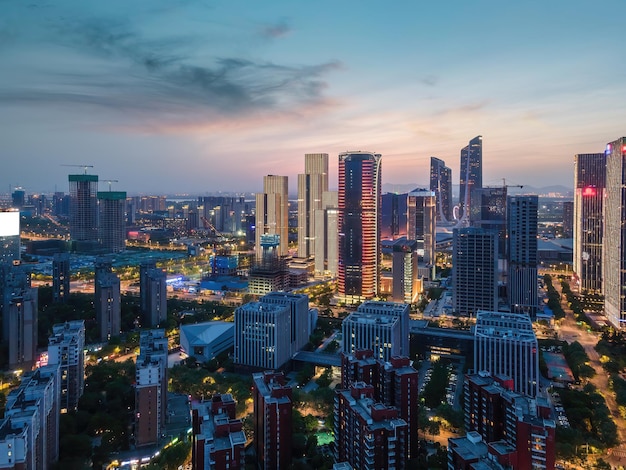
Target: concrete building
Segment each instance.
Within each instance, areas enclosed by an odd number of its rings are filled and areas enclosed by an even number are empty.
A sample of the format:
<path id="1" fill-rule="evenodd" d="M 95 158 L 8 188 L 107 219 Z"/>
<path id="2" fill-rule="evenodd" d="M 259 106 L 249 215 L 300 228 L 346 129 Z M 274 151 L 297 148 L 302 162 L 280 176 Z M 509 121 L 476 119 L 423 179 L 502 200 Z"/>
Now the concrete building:
<path id="1" fill-rule="evenodd" d="M 182 350 L 199 361 L 204 362 L 209 361 L 218 355 L 234 346 L 234 332 L 235 326 L 233 322 L 210 321 L 201 323 L 193 324 L 181 325 L 180 330 L 180 342 Z"/>
<path id="2" fill-rule="evenodd" d="M 235 470 L 245 468 L 245 454 L 246 436 L 243 430 L 243 422 L 235 417 L 235 410 L 236 404 L 231 394 L 215 394 L 210 400 L 192 404 L 192 468 L 196 470 Z"/>
<path id="3" fill-rule="evenodd" d="M 605 315 L 614 327 L 622 329 L 626 324 L 626 297 L 624 293 L 626 286 L 626 272 L 624 268 L 626 257 L 626 227 L 623 209 L 626 208 L 626 137 L 622 137 L 608 144 L 606 150 L 606 185 L 604 193 L 603 224 L 602 277 L 602 288 L 604 296 Z"/>
<path id="4" fill-rule="evenodd" d="M 20 258 L 20 212 L 17 210 L 0 210 L 0 264 L 12 264 L 16 261 L 19 262 Z"/>
<path id="5" fill-rule="evenodd" d="M 164 270 L 153 267 L 143 263 L 140 267 L 140 294 L 142 309 L 142 326 L 147 327 L 155 328 L 163 324 L 167 319 L 167 287 L 166 282 L 167 276 Z"/>
<path id="6" fill-rule="evenodd" d="M 453 306 L 456 313 L 465 316 L 472 316 L 479 310 L 496 310 L 498 303 L 498 277 L 497 232 L 478 228 L 469 227 L 454 230 L 453 241 L 453 266 L 452 271 L 453 293 Z"/>
<path id="7" fill-rule="evenodd" d="M 535 318 L 539 304 L 538 291 L 538 245 L 537 241 L 538 211 L 538 196 L 534 195 L 526 196 L 511 196 L 507 198 L 507 248 L 508 270 L 507 288 L 508 302 L 512 312 L 525 313 Z"/>
<path id="8" fill-rule="evenodd" d="M 574 270 L 579 280 L 581 290 L 596 293 L 602 293 L 602 261 L 603 239 L 603 216 L 606 180 L 606 162 L 607 156 L 603 152 L 593 154 L 577 154 L 574 158 L 574 193 L 573 224 L 574 252 L 573 256 Z"/>
<path id="9" fill-rule="evenodd" d="M 24 265 L 8 263 L 0 263 L 0 285 L 2 296 L 2 340 L 7 343 L 10 337 L 9 318 L 8 312 L 13 298 L 21 296 L 24 291 L 31 288 L 31 271 Z"/>
<path id="10" fill-rule="evenodd" d="M 106 252 L 113 253 L 117 253 L 125 250 L 126 238 L 126 221 L 125 216 L 126 192 L 118 191 L 97 192 L 99 211 L 98 239 L 101 246 Z"/>
<path id="11" fill-rule="evenodd" d="M 61 394 L 60 399 L 60 408 L 62 412 L 77 410 L 78 402 L 84 391 L 84 381 L 85 367 L 84 360 L 85 338 L 85 320 L 76 320 L 54 325 L 52 334 L 49 338 L 48 349 L 48 364 L 59 365 Z"/>
<path id="12" fill-rule="evenodd" d="M 265 305 L 277 305 L 289 307 L 290 322 L 290 328 L 287 335 L 290 342 L 290 354 L 293 355 L 306 345 L 311 334 L 309 316 L 309 299 L 307 294 L 294 294 L 282 292 L 271 292 L 261 298 L 260 302 Z"/>
<path id="13" fill-rule="evenodd" d="M 52 272 L 53 282 L 53 303 L 67 303 L 70 292 L 70 257 L 69 253 L 55 253 L 53 256 L 52 266 L 53 274 Z"/>
<path id="14" fill-rule="evenodd" d="M 283 374 L 272 372 L 253 373 L 253 388 L 252 392 L 254 413 L 254 447 L 256 454 L 258 467 L 263 470 L 286 470 L 290 467 L 292 460 L 292 411 L 293 407 L 291 387 L 287 385 Z"/>
<path id="15" fill-rule="evenodd" d="M 452 221 L 453 215 L 452 182 L 452 176 L 451 169 L 445 165 L 444 161 L 435 157 L 431 157 L 430 162 L 430 190 L 435 193 L 438 220 L 443 222 Z"/>
<path id="16" fill-rule="evenodd" d="M 38 358 L 37 351 L 38 329 L 38 289 L 29 287 L 23 289 L 11 298 L 8 303 L 8 307 L 2 314 L 7 316 L 8 324 L 9 367 L 12 369 L 18 369 L 31 370 Z"/>
<path id="17" fill-rule="evenodd" d="M 136 362 L 135 409 L 135 442 L 138 447 L 158 443 L 165 425 L 167 413 L 167 365 L 168 343 L 164 330 L 149 330 L 140 332 L 140 352 Z"/>
<path id="18" fill-rule="evenodd" d="M 288 253 L 288 220 L 289 212 L 288 189 L 288 176 L 268 175 L 264 177 L 263 193 L 256 193 L 256 224 L 255 233 L 256 238 L 255 242 L 257 259 L 262 257 L 261 236 L 265 234 L 279 235 L 279 243 L 277 251 L 278 256 L 286 256 Z"/>
<path id="19" fill-rule="evenodd" d="M 98 175 L 79 174 L 77 175 L 69 175 L 70 211 L 70 238 L 75 244 L 76 251 L 91 251 L 97 246 L 98 236 L 98 208 L 97 199 Z"/>
<path id="20" fill-rule="evenodd" d="M 388 362 L 393 356 L 409 356 L 409 305 L 390 302 L 367 301 L 362 304 L 342 322 L 343 352 L 351 354 L 358 350 L 370 349 L 374 351 L 374 357 Z"/>
<path id="21" fill-rule="evenodd" d="M 322 194 L 322 208 L 315 211 L 315 250 L 314 254 L 315 260 L 315 274 L 319 277 L 336 277 L 338 270 L 338 191 L 327 191 Z"/>
<path id="22" fill-rule="evenodd" d="M 409 304 L 417 301 L 417 297 L 421 291 L 421 283 L 418 279 L 418 242 L 414 240 L 408 240 L 405 238 L 401 238 L 392 242 L 392 277 L 391 300 L 394 302 L 405 303 Z"/>
<path id="23" fill-rule="evenodd" d="M 470 140 L 468 145 L 461 150 L 460 155 L 460 195 L 459 199 L 460 217 L 468 219 L 468 211 L 471 206 L 472 191 L 476 189 L 482 188 L 482 136 L 477 136 Z"/>
<path id="24" fill-rule="evenodd" d="M 305 173 L 298 175 L 298 257 L 303 258 L 314 256 L 317 233 L 316 224 L 315 211 L 323 209 L 322 200 L 323 193 L 328 191 L 328 154 L 324 153 L 318 153 L 316 154 L 305 154 Z"/>
<path id="25" fill-rule="evenodd" d="M 380 215 L 381 193 L 381 155 L 368 152 L 347 152 L 339 155 L 338 207 L 339 211 L 338 228 L 339 237 L 338 300 L 349 304 L 371 299 L 378 293 L 380 273 Z"/>
<path id="26" fill-rule="evenodd" d="M 365 470 L 384 469 L 400 469 L 407 468 L 407 442 L 408 426 L 406 422 L 400 418 L 398 409 L 375 401 L 373 386 L 360 382 L 351 385 L 349 389 L 338 391 L 335 396 L 334 414 L 335 420 L 334 426 L 335 432 L 335 461 L 340 462 L 348 462 L 352 467 Z"/>
<path id="27" fill-rule="evenodd" d="M 474 370 L 478 372 L 485 371 L 494 376 L 506 376 L 513 379 L 513 391 L 532 397 L 538 396 L 539 388 L 539 356 L 537 339 L 532 328 L 532 323 L 528 315 L 502 312 L 479 311 L 476 315 L 476 319 L 474 351 Z"/>
<path id="28" fill-rule="evenodd" d="M 97 258 L 95 265 L 95 282 L 94 280 L 96 320 L 98 326 L 100 341 L 107 341 L 112 337 L 119 335 L 121 330 L 121 304 L 120 281 L 119 277 L 112 271 L 111 260 L 104 258 Z"/>

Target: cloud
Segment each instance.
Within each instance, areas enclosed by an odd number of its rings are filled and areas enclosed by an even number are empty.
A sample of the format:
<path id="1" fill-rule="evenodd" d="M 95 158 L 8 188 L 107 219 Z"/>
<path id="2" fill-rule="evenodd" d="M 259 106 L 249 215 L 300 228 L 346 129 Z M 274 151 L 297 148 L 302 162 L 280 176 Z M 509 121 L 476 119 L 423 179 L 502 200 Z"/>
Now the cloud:
<path id="1" fill-rule="evenodd" d="M 293 29 L 284 21 L 279 22 L 273 25 L 269 25 L 263 28 L 261 32 L 261 36 L 268 38 L 277 38 L 285 36 L 291 33 Z"/>
<path id="2" fill-rule="evenodd" d="M 432 87 L 436 86 L 440 81 L 440 77 L 433 75 L 428 75 L 418 80 L 423 84 Z"/>

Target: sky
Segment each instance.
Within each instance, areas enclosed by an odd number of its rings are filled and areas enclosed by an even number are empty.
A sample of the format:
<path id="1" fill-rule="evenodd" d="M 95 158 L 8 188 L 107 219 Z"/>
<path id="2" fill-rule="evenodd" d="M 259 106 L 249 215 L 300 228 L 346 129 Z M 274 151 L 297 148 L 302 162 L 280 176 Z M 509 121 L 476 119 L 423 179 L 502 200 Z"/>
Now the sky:
<path id="1" fill-rule="evenodd" d="M 483 185 L 521 184 L 539 187 L 554 185 L 573 186 L 573 155 L 603 151 L 605 144 L 626 134 L 626 40 L 623 33 L 626 4 L 623 0 L 568 0 L 505 2 L 500 0 L 394 1 L 353 0 L 283 1 L 106 0 L 102 2 L 78 0 L 0 0 L 0 194 L 20 185 L 28 192 L 68 191 L 68 174 L 86 171 L 110 181 L 112 189 L 135 194 L 199 194 L 262 190 L 263 174 L 289 175 L 290 192 L 296 192 L 297 174 L 304 172 L 304 154 L 324 152 L 330 155 L 330 187 L 336 189 L 338 153 L 350 150 L 365 150 L 382 154 L 382 178 L 386 184 L 427 184 L 430 155 L 444 159 L 458 182 L 460 149 L 474 136 L 483 135 Z"/>

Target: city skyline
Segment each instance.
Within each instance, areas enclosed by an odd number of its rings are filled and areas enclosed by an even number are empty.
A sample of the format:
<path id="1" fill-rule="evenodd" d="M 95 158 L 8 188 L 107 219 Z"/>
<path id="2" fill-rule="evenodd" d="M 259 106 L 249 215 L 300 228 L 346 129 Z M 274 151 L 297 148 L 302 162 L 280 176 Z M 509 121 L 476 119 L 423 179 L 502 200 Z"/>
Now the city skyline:
<path id="1" fill-rule="evenodd" d="M 333 3 L 295 4 L 280 1 L 245 8 L 225 2 L 208 6 L 196 1 L 88 4 L 72 1 L 56 4 L 44 2 L 33 4 L 6 3 L 0 23 L 1 51 L 5 72 L 0 79 L 0 136 L 3 165 L 0 188 L 21 186 L 30 192 L 67 191 L 67 164 L 94 165 L 92 173 L 119 180 L 112 189 L 148 193 L 261 191 L 260 175 L 277 173 L 289 176 L 293 193 L 304 153 L 329 153 L 329 189 L 336 188 L 338 157 L 341 152 L 374 149 L 385 156 L 384 184 L 427 183 L 430 156 L 441 158 L 452 168 L 454 182 L 459 180 L 459 151 L 474 135 L 484 136 L 484 185 L 494 185 L 502 180 L 542 187 L 557 184 L 573 188 L 572 170 L 574 154 L 601 152 L 607 142 L 622 134 L 626 111 L 613 102 L 626 91 L 625 66 L 613 59 L 620 56 L 621 37 L 608 20 L 626 14 L 626 5 L 615 0 L 594 6 L 586 2 L 510 5 L 492 1 L 451 5 Z M 611 63 L 611 74 L 597 73 Z"/>

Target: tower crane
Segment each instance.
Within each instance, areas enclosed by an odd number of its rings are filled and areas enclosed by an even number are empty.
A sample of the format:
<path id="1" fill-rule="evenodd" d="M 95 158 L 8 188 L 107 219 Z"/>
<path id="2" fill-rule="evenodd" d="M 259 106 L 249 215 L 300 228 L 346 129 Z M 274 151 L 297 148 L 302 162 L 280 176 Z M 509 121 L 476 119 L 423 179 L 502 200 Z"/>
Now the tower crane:
<path id="1" fill-rule="evenodd" d="M 109 187 L 109 192 L 111 191 L 111 187 L 112 183 L 116 183 L 120 181 L 116 180 L 102 180 L 100 181 L 108 183 Z"/>
<path id="2" fill-rule="evenodd" d="M 75 164 L 63 164 L 60 166 L 70 167 L 74 167 L 83 168 L 84 172 L 84 174 L 87 174 L 87 168 L 91 168 L 95 167 L 93 165 Z"/>

